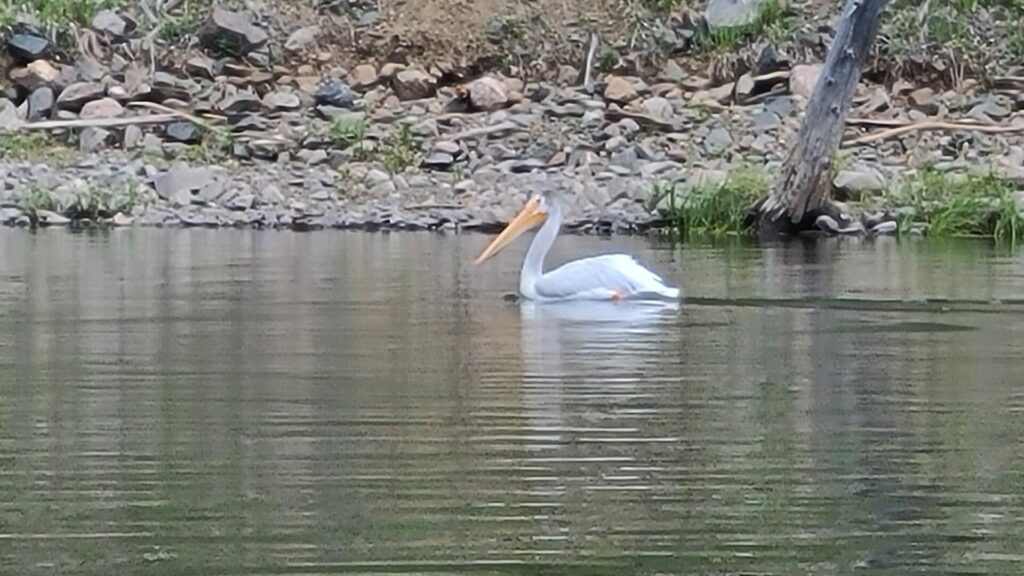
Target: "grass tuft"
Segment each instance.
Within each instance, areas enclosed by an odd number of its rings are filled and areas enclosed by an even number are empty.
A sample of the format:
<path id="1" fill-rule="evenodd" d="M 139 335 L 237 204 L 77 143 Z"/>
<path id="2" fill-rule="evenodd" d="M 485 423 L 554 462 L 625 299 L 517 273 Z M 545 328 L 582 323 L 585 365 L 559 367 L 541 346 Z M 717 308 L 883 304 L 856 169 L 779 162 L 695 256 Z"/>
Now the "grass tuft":
<path id="1" fill-rule="evenodd" d="M 656 186 L 651 196 L 655 204 L 668 199 L 668 215 L 673 224 L 672 230 L 685 237 L 741 235 L 747 231 L 746 213 L 768 189 L 770 182 L 766 174 L 757 169 L 744 167 L 732 171 L 723 182 L 712 184 L 703 184 L 695 186 L 683 195 L 677 193 L 675 187 Z"/>
<path id="2" fill-rule="evenodd" d="M 768 0 L 762 4 L 757 18 L 750 24 L 711 31 L 706 31 L 696 36 L 696 43 L 698 47 L 708 51 L 717 52 L 724 52 L 735 48 L 741 44 L 756 40 L 767 40 L 773 43 L 777 43 L 790 37 L 792 32 L 790 23 L 786 18 L 785 10 L 780 0 Z"/>
<path id="3" fill-rule="evenodd" d="M 932 169 L 923 169 L 918 178 L 907 180 L 886 195 L 885 201 L 889 204 L 901 207 L 898 228 L 901 233 L 906 233 L 916 228 L 921 229 L 930 237 L 988 237 L 1000 242 L 1015 242 L 1024 238 L 1024 218 L 1015 196 L 1016 189 L 1011 181 L 992 173 L 969 174 L 959 177 Z"/>
<path id="4" fill-rule="evenodd" d="M 388 172 L 392 174 L 400 173 L 417 162 L 419 155 L 414 144 L 410 124 L 403 122 L 397 135 L 392 135 L 385 141 L 383 149 L 383 163 Z"/>
<path id="5" fill-rule="evenodd" d="M 196 34 L 202 24 L 204 17 L 203 12 L 194 1 L 186 0 L 173 11 L 165 15 L 160 25 L 159 34 L 160 39 L 170 44 L 177 44 Z"/>

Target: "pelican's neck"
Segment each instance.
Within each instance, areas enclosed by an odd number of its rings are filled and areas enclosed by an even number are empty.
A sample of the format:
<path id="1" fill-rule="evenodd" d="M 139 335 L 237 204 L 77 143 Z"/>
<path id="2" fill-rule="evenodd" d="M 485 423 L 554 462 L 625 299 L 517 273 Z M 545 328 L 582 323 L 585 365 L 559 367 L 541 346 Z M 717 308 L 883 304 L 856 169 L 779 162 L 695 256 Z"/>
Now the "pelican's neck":
<path id="1" fill-rule="evenodd" d="M 557 203 L 552 202 L 546 219 L 535 235 L 527 252 L 521 271 L 521 291 L 525 293 L 532 288 L 533 284 L 542 276 L 544 259 L 554 242 L 560 228 L 562 215 L 561 210 Z"/>

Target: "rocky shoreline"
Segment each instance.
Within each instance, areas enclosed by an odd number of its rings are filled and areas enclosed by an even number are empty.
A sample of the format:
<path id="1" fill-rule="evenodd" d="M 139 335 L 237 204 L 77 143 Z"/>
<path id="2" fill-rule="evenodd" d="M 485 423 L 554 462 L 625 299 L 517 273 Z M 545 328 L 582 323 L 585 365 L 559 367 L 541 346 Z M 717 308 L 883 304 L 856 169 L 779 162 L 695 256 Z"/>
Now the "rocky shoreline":
<path id="1" fill-rule="evenodd" d="M 292 229 L 495 230 L 516 212 L 529 192 L 545 187 L 561 192 L 568 205 L 566 230 L 583 233 L 641 233 L 670 225 L 672 216 L 661 191 L 673 187 L 682 199 L 694 189 L 717 185 L 738 169 L 761 171 L 769 182 L 788 150 L 819 68 L 814 62 L 795 62 L 768 44 L 760 52 L 756 67 L 725 83 L 693 74 L 671 58 L 653 76 L 594 72 L 593 82 L 580 83 L 580 69 L 563 66 L 558 79 L 534 81 L 493 73 L 452 80 L 453 72 L 437 65 L 367 62 L 345 70 L 316 61 L 291 67 L 272 63 L 265 49 L 270 36 L 245 13 L 213 9 L 196 33 L 197 43 L 172 66 L 122 56 L 143 53 L 133 20 L 125 13 L 105 10 L 93 16 L 84 45 L 93 47 L 72 59 L 61 56 L 42 28 L 16 24 L 5 39 L 9 59 L 0 116 L 0 222 L 9 226 L 188 226 Z M 884 84 L 861 81 L 847 140 L 903 126 L 945 122 L 946 128 L 915 129 L 843 148 L 836 163 L 833 186 L 837 199 L 872 208 L 871 223 L 852 230 L 892 233 L 901 207 L 886 195 L 923 167 L 961 174 L 984 166 L 1020 189 L 1024 184 L 1024 71 L 1011 71 L 987 85 L 967 81 L 956 90 L 943 91 L 902 81 Z M 298 29 L 284 43 L 294 48 L 315 43 L 316 30 Z"/>

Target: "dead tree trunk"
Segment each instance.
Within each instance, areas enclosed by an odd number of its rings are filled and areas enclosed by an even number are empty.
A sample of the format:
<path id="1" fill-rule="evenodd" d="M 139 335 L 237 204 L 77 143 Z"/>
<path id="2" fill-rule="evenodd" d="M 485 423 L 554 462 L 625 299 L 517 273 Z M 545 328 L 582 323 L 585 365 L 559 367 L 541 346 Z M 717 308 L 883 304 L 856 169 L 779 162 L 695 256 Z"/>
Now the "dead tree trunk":
<path id="1" fill-rule="evenodd" d="M 757 227 L 762 238 L 793 232 L 812 227 L 815 215 L 828 201 L 830 185 L 828 178 L 831 161 L 840 144 L 847 116 L 860 75 L 860 70 L 876 34 L 880 17 L 887 0 L 847 0 L 821 72 L 812 91 L 798 137 L 768 195 L 760 201 L 757 207 Z"/>

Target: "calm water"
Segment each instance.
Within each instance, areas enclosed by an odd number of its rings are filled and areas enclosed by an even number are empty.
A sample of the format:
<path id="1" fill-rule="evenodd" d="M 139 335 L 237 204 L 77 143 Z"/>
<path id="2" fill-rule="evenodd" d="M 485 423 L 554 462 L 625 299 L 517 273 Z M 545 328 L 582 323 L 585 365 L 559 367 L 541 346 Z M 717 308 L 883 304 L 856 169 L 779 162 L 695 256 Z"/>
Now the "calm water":
<path id="1" fill-rule="evenodd" d="M 94 234 L 0 232 L 0 574 L 560 573 L 601 574 L 1021 574 L 1024 564 L 1024 251 L 996 251 L 981 243 L 818 242 L 766 249 L 735 246 L 671 250 L 639 239 L 562 238 L 552 260 L 623 248 L 685 287 L 688 299 L 675 309 L 598 306 L 529 307 L 502 299 L 515 289 L 523 242 L 480 269 L 469 265 L 487 236 L 150 230 Z"/>

